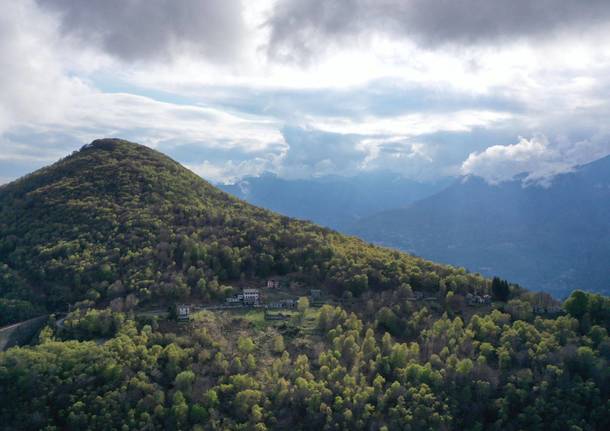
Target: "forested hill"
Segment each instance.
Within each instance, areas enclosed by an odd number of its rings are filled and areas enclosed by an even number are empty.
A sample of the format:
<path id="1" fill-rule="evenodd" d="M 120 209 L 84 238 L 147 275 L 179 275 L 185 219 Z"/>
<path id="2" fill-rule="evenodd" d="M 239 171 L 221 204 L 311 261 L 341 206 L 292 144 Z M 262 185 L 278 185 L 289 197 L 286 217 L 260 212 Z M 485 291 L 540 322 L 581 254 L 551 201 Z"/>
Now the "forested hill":
<path id="1" fill-rule="evenodd" d="M 369 430 L 400 431 L 499 430 L 601 431 L 610 429 L 610 298 L 577 291 L 561 306 L 548 295 L 528 292 L 495 277 L 492 281 L 459 269 L 435 264 L 265 211 L 225 195 L 165 156 L 124 140 L 99 140 L 59 162 L 0 189 L 1 317 L 15 319 L 80 301 L 64 319 L 53 316 L 29 346 L 14 347 L 0 353 L 0 429 L 9 431 L 52 430 Z M 288 274 L 289 286 L 261 289 L 261 294 L 298 296 L 296 308 L 270 309 L 245 305 L 191 310 L 191 316 L 177 316 L 175 304 L 183 301 L 200 305 L 221 302 L 232 286 L 262 286 L 262 276 Z M 172 305 L 166 314 L 157 308 Z"/>
<path id="2" fill-rule="evenodd" d="M 102 303 L 116 297 L 132 294 L 140 301 L 168 298 L 182 299 L 194 295 L 207 299 L 224 297 L 222 283 L 278 274 L 295 273 L 340 295 L 347 290 L 356 296 L 367 289 L 384 290 L 405 284 L 434 291 L 447 282 L 486 290 L 488 282 L 481 278 L 450 267 L 438 265 L 400 253 L 376 247 L 305 222 L 292 220 L 245 203 L 217 189 L 173 160 L 149 148 L 122 140 L 105 139 L 95 141 L 56 163 L 0 188 L 0 299 L 5 323 L 27 317 L 46 308 L 51 311 L 65 309 L 67 304 L 85 300 Z"/>

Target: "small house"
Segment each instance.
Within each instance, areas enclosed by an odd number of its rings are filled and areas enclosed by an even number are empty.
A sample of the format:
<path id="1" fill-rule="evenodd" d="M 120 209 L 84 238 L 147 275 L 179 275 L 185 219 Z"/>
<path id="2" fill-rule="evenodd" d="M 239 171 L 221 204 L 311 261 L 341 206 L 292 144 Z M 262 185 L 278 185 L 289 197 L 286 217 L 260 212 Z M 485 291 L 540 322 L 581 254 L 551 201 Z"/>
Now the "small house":
<path id="1" fill-rule="evenodd" d="M 247 304 L 258 304 L 260 298 L 259 291 L 258 289 L 248 288 L 244 289 L 242 293 L 243 297 L 243 302 Z"/>
<path id="2" fill-rule="evenodd" d="M 320 289 L 311 289 L 310 291 L 310 295 L 313 300 L 321 299 L 322 293 Z"/>
<path id="3" fill-rule="evenodd" d="M 190 319 L 190 306 L 185 304 L 181 304 L 177 306 L 177 317 L 179 321 L 186 321 Z"/>
<path id="4" fill-rule="evenodd" d="M 293 299 L 284 299 L 279 302 L 282 304 L 283 308 L 295 308 L 297 303 L 297 301 Z"/>
<path id="5" fill-rule="evenodd" d="M 229 297 L 228 297 L 225 299 L 226 303 L 234 304 L 243 302 L 243 295 L 241 294 L 237 295 L 236 295 Z"/>
<path id="6" fill-rule="evenodd" d="M 465 297 L 468 305 L 478 305 L 486 303 L 485 298 L 479 295 L 475 294 L 467 293 Z M 488 301 L 491 302 L 491 296 Z"/>
<path id="7" fill-rule="evenodd" d="M 280 288 L 281 282 L 282 281 L 278 278 L 271 278 L 267 280 L 266 287 L 271 289 L 275 289 Z"/>

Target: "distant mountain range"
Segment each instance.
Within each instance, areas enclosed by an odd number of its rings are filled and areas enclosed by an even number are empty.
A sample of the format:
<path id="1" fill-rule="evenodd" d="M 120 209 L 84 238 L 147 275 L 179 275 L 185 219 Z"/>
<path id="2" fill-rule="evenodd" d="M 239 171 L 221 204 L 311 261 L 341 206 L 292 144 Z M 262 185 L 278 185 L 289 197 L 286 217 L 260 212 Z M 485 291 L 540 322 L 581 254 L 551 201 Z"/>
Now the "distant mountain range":
<path id="1" fill-rule="evenodd" d="M 460 266 L 488 275 L 499 275 L 520 283 L 529 289 L 541 289 L 560 297 L 577 288 L 610 294 L 610 155 L 564 174 L 554 177 L 550 185 L 524 185 L 523 176 L 492 186 L 479 177 L 462 178 L 444 190 L 403 208 L 384 211 L 357 222 L 346 231 L 374 242 L 412 252 L 423 257 Z"/>
<path id="2" fill-rule="evenodd" d="M 289 216 L 312 221 L 325 226 L 340 230 L 346 230 L 356 221 L 382 211 L 404 206 L 442 190 L 452 182 L 451 178 L 442 179 L 435 182 L 418 182 L 392 174 L 382 173 L 367 173 L 351 177 L 327 176 L 318 178 L 294 180 L 282 179 L 271 173 L 267 173 L 259 177 L 246 177 L 234 184 L 218 185 L 221 189 L 248 202 Z"/>

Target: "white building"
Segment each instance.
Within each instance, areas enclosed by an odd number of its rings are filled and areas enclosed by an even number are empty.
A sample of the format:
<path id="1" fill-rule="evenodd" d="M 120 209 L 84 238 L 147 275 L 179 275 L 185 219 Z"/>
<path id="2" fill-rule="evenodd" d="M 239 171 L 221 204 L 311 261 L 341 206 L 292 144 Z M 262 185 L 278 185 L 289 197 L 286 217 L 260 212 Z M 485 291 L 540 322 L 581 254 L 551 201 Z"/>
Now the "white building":
<path id="1" fill-rule="evenodd" d="M 190 306 L 188 305 L 182 304 L 177 306 L 178 316 L 178 320 L 189 320 L 190 312 Z"/>
<path id="2" fill-rule="evenodd" d="M 258 289 L 246 288 L 247 289 L 243 289 L 243 302 L 246 303 L 251 304 L 255 304 L 259 302 L 259 291 Z"/>

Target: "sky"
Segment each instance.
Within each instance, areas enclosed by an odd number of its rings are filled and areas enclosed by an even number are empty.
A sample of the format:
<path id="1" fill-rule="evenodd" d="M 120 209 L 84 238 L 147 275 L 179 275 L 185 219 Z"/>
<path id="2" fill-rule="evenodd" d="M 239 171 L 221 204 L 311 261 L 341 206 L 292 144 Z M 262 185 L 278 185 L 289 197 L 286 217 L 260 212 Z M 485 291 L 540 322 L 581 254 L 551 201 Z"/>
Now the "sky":
<path id="1" fill-rule="evenodd" d="M 222 183 L 270 171 L 284 178 L 307 178 L 328 175 L 350 176 L 365 172 L 386 171 L 422 181 L 457 175 L 480 175 L 495 184 L 527 171 L 527 180 L 543 181 L 610 153 L 610 2 L 603 0 L 287 0 L 242 1 L 234 0 L 13 0 L 2 3 L 0 30 L 0 183 L 7 182 L 59 159 L 98 137 L 120 137 L 158 149 L 207 179 Z"/>

